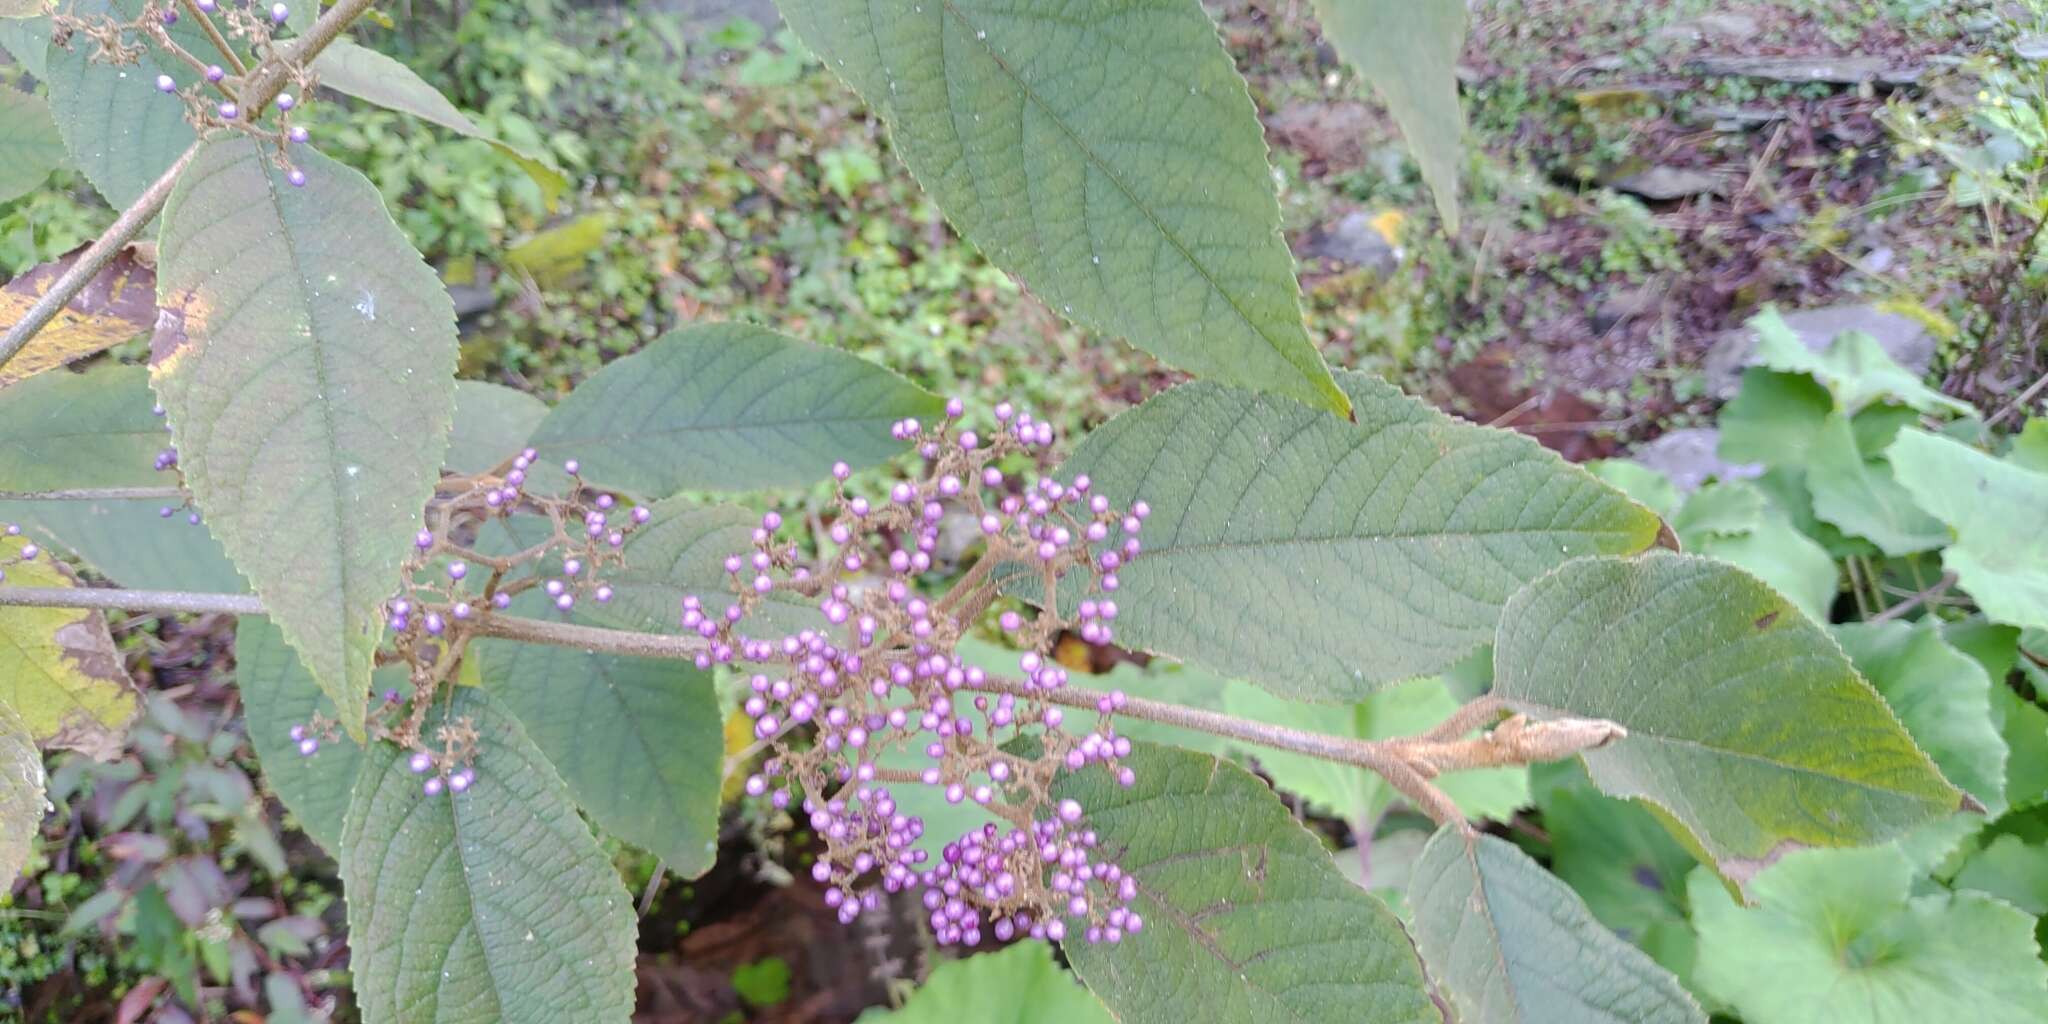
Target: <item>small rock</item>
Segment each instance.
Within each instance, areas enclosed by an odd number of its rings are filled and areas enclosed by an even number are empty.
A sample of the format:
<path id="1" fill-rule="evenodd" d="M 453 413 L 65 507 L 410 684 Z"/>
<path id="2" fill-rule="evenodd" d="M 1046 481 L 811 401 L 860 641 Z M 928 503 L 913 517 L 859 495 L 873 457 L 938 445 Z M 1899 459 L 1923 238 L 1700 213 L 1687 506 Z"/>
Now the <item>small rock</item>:
<path id="1" fill-rule="evenodd" d="M 1648 286 L 1623 289 L 1610 293 L 1595 309 L 1590 318 L 1593 333 L 1604 335 L 1622 322 L 1654 314 L 1661 303 L 1663 296 L 1662 290 Z"/>
<path id="2" fill-rule="evenodd" d="M 1715 55 L 1697 58 L 1686 65 L 1686 70 L 1699 74 L 1736 77 L 1748 77 L 1788 83 L 1801 83 L 1910 85 L 1919 80 L 1927 70 L 1924 64 L 1896 65 L 1891 58 L 1877 55 L 1856 55 L 1835 57 Z"/>
<path id="3" fill-rule="evenodd" d="M 1762 30 L 1758 18 L 1747 14 L 1729 12 L 1708 14 L 1670 24 L 1656 31 L 1652 38 L 1657 41 L 1698 42 L 1710 39 L 1729 42 L 1742 42 L 1753 38 Z"/>
<path id="4" fill-rule="evenodd" d="M 1316 226 L 1301 240 L 1300 255 L 1304 257 L 1321 257 L 1369 269 L 1375 276 L 1384 277 L 1398 267 L 1401 257 L 1400 249 L 1374 224 L 1375 217 L 1363 211 L 1355 211 L 1333 223 Z"/>
<path id="5" fill-rule="evenodd" d="M 1920 321 L 1901 314 L 1888 312 L 1869 304 L 1853 304 L 1785 313 L 1783 318 L 1809 349 L 1823 352 L 1836 336 L 1845 331 L 1860 331 L 1871 335 L 1890 357 L 1915 374 L 1925 374 L 1932 362 L 1937 342 Z M 1723 399 L 1734 397 L 1742 370 L 1750 364 L 1757 341 L 1755 332 L 1745 327 L 1720 333 L 1701 362 L 1710 395 Z"/>
<path id="6" fill-rule="evenodd" d="M 1692 493 L 1709 479 L 1748 479 L 1761 475 L 1764 467 L 1752 464 L 1740 465 L 1727 462 L 1718 456 L 1718 430 L 1713 428 L 1685 428 L 1667 432 L 1631 453 L 1630 459 L 1646 467 L 1663 473 L 1681 493 Z"/>
<path id="7" fill-rule="evenodd" d="M 1655 201 L 1670 201 L 1698 195 L 1719 194 L 1723 188 L 1721 176 L 1710 172 L 1659 165 L 1609 181 L 1609 187 Z"/>

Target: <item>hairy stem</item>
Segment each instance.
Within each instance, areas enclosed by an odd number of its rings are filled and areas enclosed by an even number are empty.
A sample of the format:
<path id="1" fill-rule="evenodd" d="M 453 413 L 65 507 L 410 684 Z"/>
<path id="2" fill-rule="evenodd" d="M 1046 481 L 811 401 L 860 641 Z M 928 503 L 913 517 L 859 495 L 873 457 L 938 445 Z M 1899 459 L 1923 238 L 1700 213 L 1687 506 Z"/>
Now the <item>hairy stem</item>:
<path id="1" fill-rule="evenodd" d="M 21 501 L 103 500 L 151 499 L 183 499 L 186 495 L 181 488 L 174 486 L 130 487 L 86 488 L 40 491 L 0 491 L 0 500 Z"/>
<path id="2" fill-rule="evenodd" d="M 1341 737 L 1243 719 L 1216 712 L 1141 698 L 1127 698 L 1117 714 L 1365 768 L 1381 775 L 1437 822 L 1463 824 L 1465 818 L 1430 779 L 1443 772 L 1557 760 L 1610 743 L 1627 735 L 1621 725 L 1603 720 L 1571 718 L 1532 722 L 1517 714 L 1479 737 L 1463 738 L 1463 734 L 1486 724 L 1504 708 L 1498 699 L 1487 697 L 1468 704 L 1435 730 L 1416 736 L 1373 741 Z M 691 661 L 711 643 L 695 635 L 652 634 L 489 613 L 471 625 L 474 635 L 641 657 Z M 0 586 L 0 606 L 65 607 L 175 613 L 263 614 L 262 600 L 252 595 L 83 588 L 36 588 Z M 1108 693 L 1071 686 L 1044 692 L 1017 680 L 991 676 L 967 689 L 1095 711 Z"/>

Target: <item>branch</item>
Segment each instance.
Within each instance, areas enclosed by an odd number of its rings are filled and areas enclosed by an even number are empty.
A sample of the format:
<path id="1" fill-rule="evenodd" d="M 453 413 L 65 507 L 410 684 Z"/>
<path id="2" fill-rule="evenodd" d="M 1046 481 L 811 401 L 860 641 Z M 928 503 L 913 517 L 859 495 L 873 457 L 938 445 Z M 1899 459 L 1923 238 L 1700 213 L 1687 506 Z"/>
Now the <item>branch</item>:
<path id="1" fill-rule="evenodd" d="M 1352 739 L 1242 719 L 1212 711 L 1141 698 L 1128 698 L 1117 714 L 1361 767 L 1381 775 L 1439 823 L 1464 824 L 1464 819 L 1446 795 L 1428 781 L 1441 772 L 1559 760 L 1627 736 L 1624 727 L 1606 720 L 1570 718 L 1533 722 L 1518 714 L 1478 737 L 1462 738 L 1462 733 L 1486 724 L 1503 706 L 1491 697 L 1474 701 L 1439 728 L 1423 735 L 1375 741 Z M 474 635 L 581 649 L 585 651 L 674 660 L 692 660 L 711 645 L 699 636 L 654 634 L 491 614 L 473 623 Z M 253 595 L 105 589 L 0 587 L 0 606 L 65 607 L 177 613 L 263 614 L 262 601 Z M 1071 686 L 1044 692 L 1013 679 L 990 677 L 966 688 L 1095 711 L 1108 693 Z"/>
<path id="2" fill-rule="evenodd" d="M 162 210 L 179 177 L 205 143 L 203 138 L 192 145 L 117 218 L 74 263 L 0 339 L 0 367 L 13 359 L 142 228 Z M 252 119 L 273 101 L 291 79 L 293 67 L 305 67 L 371 5 L 374 0 L 339 0 L 294 44 L 285 60 L 268 60 L 247 79 L 240 95 L 242 117 Z"/>
<path id="3" fill-rule="evenodd" d="M 0 500 L 19 501 L 103 500 L 112 500 L 186 498 L 186 494 L 181 488 L 174 486 L 132 487 L 88 488 L 40 491 L 0 491 Z"/>
<path id="4" fill-rule="evenodd" d="M 0 367 L 4 365 L 21 351 L 35 335 L 67 305 L 164 206 L 178 178 L 196 155 L 204 142 L 195 142 L 103 232 L 30 308 L 20 321 L 9 327 L 0 342 Z"/>
<path id="5" fill-rule="evenodd" d="M 1938 599 L 1957 583 L 1958 578 L 1954 572 L 1945 572 L 1935 583 L 1900 602 L 1870 617 L 1868 621 L 1874 623 L 1888 621 L 1895 619 L 1923 605 Z"/>

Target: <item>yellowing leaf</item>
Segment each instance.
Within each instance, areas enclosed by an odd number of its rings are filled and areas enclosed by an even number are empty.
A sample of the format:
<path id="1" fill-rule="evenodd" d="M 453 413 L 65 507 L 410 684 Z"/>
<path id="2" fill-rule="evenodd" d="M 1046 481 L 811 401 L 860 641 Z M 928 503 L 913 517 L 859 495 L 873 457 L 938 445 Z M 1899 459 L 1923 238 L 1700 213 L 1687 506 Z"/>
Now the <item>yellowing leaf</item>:
<path id="1" fill-rule="evenodd" d="M 150 329 L 155 320 L 155 275 L 125 250 L 96 275 L 16 356 L 0 368 L 0 389 L 43 371 L 59 367 L 128 340 Z M 82 248 L 50 263 L 35 267 L 0 288 L 0 324 L 18 323 L 55 280 L 75 262 Z"/>
<path id="2" fill-rule="evenodd" d="M 101 612 L 77 609 L 0 607 L 0 701 L 18 713 L 30 737 L 46 746 L 75 750 L 103 760 L 118 754 L 128 725 L 139 709 L 138 693 L 127 675 Z M 6 583 L 23 587 L 73 587 L 76 582 L 43 553 L 34 560 L 6 566 Z M 18 558 L 26 545 L 22 538 L 8 538 L 0 551 L 8 562 Z"/>
<path id="3" fill-rule="evenodd" d="M 46 806 L 44 773 L 41 755 L 20 716 L 4 704 L 0 704 L 0 890 L 10 885 L 26 864 Z"/>

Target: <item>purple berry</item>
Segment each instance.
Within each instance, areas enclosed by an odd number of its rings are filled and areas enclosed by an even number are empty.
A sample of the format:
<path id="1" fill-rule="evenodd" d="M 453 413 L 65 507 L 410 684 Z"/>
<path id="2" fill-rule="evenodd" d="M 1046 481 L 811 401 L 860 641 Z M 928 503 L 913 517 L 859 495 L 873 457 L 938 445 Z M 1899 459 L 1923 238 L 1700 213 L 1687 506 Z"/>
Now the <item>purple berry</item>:
<path id="1" fill-rule="evenodd" d="M 218 8 L 217 0 L 197 0 L 197 6 L 200 11 L 211 14 L 216 12 Z"/>
<path id="2" fill-rule="evenodd" d="M 301 756 L 310 756 L 316 752 L 318 748 L 318 741 L 312 737 L 306 737 L 299 740 L 296 746 L 298 751 Z"/>
<path id="3" fill-rule="evenodd" d="M 271 17 L 274 23 L 281 24 L 287 21 L 289 14 L 289 8 L 286 4 L 279 2 L 272 5 L 270 9 Z"/>
<path id="4" fill-rule="evenodd" d="M 601 585 L 594 591 L 594 599 L 600 603 L 604 603 L 609 602 L 612 598 L 614 593 L 612 588 L 608 585 Z"/>
<path id="5" fill-rule="evenodd" d="M 457 602 L 451 610 L 452 617 L 458 620 L 466 620 L 472 616 L 472 606 L 466 602 Z"/>
<path id="6" fill-rule="evenodd" d="M 439 612 L 429 612 L 424 619 L 424 627 L 427 633 L 438 636 L 444 632 L 445 622 Z"/>
<path id="7" fill-rule="evenodd" d="M 555 598 L 555 605 L 558 610 L 565 612 L 570 611 L 574 604 L 574 598 L 572 594 L 564 593 Z"/>
<path id="8" fill-rule="evenodd" d="M 167 10 L 162 13 L 161 18 L 162 24 L 169 26 L 175 25 L 179 21 L 179 16 L 177 12 L 173 10 Z"/>
<path id="9" fill-rule="evenodd" d="M 644 524 L 651 520 L 652 515 L 651 510 L 644 506 L 634 508 L 632 515 L 633 521 L 637 524 Z"/>
<path id="10" fill-rule="evenodd" d="M 303 144 L 309 140 L 309 133 L 308 129 L 302 126 L 294 126 L 288 131 L 288 136 L 291 142 Z"/>
<path id="11" fill-rule="evenodd" d="M 500 592 L 493 595 L 492 602 L 494 608 L 501 610 L 508 608 L 512 600 L 510 595 L 504 592 Z"/>
<path id="12" fill-rule="evenodd" d="M 471 771 L 466 768 L 452 775 L 449 779 L 448 786 L 451 791 L 457 793 L 465 792 L 472 785 L 474 777 Z"/>
<path id="13" fill-rule="evenodd" d="M 563 467 L 566 472 L 573 476 L 578 474 L 580 470 L 580 464 L 578 460 L 570 459 L 564 462 Z"/>
<path id="14" fill-rule="evenodd" d="M 307 177 L 302 170 L 294 168 L 287 173 L 287 182 L 294 187 L 303 187 L 307 181 Z"/>
<path id="15" fill-rule="evenodd" d="M 237 120 L 239 116 L 239 108 L 233 102 L 223 102 L 218 105 L 217 111 L 220 118 L 229 121 Z"/>
<path id="16" fill-rule="evenodd" d="M 459 561 L 454 561 L 447 566 L 446 571 L 450 579 L 455 580 L 461 580 L 467 575 L 468 569 L 466 563 Z"/>
<path id="17" fill-rule="evenodd" d="M 434 540 L 432 532 L 429 529 L 423 528 L 416 533 L 415 542 L 415 546 L 423 550 L 429 548 L 433 545 Z"/>
<path id="18" fill-rule="evenodd" d="M 443 791 L 444 783 L 442 779 L 437 776 L 426 780 L 422 788 L 426 796 L 437 796 Z"/>
<path id="19" fill-rule="evenodd" d="M 168 74 L 160 74 L 156 80 L 156 86 L 158 90 L 167 94 L 177 92 L 177 83 Z"/>
<path id="20" fill-rule="evenodd" d="M 304 725 L 293 725 L 289 730 L 289 736 L 292 741 L 297 742 L 307 737 L 306 729 Z"/>
<path id="21" fill-rule="evenodd" d="M 34 560 L 38 555 L 40 550 L 37 545 L 31 543 L 23 546 L 21 550 L 21 557 L 25 560 Z"/>
<path id="22" fill-rule="evenodd" d="M 433 767 L 433 757 L 425 751 L 413 753 L 409 758 L 408 767 L 415 774 L 423 774 Z"/>
<path id="23" fill-rule="evenodd" d="M 290 93 L 280 93 L 275 100 L 276 108 L 280 111 L 289 111 L 295 106 L 296 100 Z"/>
<path id="24" fill-rule="evenodd" d="M 174 509 L 169 506 L 162 506 L 159 511 L 160 518 L 169 519 L 174 513 Z"/>
<path id="25" fill-rule="evenodd" d="M 205 72 L 206 79 L 210 82 L 218 83 L 224 79 L 225 75 L 224 68 L 218 65 L 209 65 Z"/>

